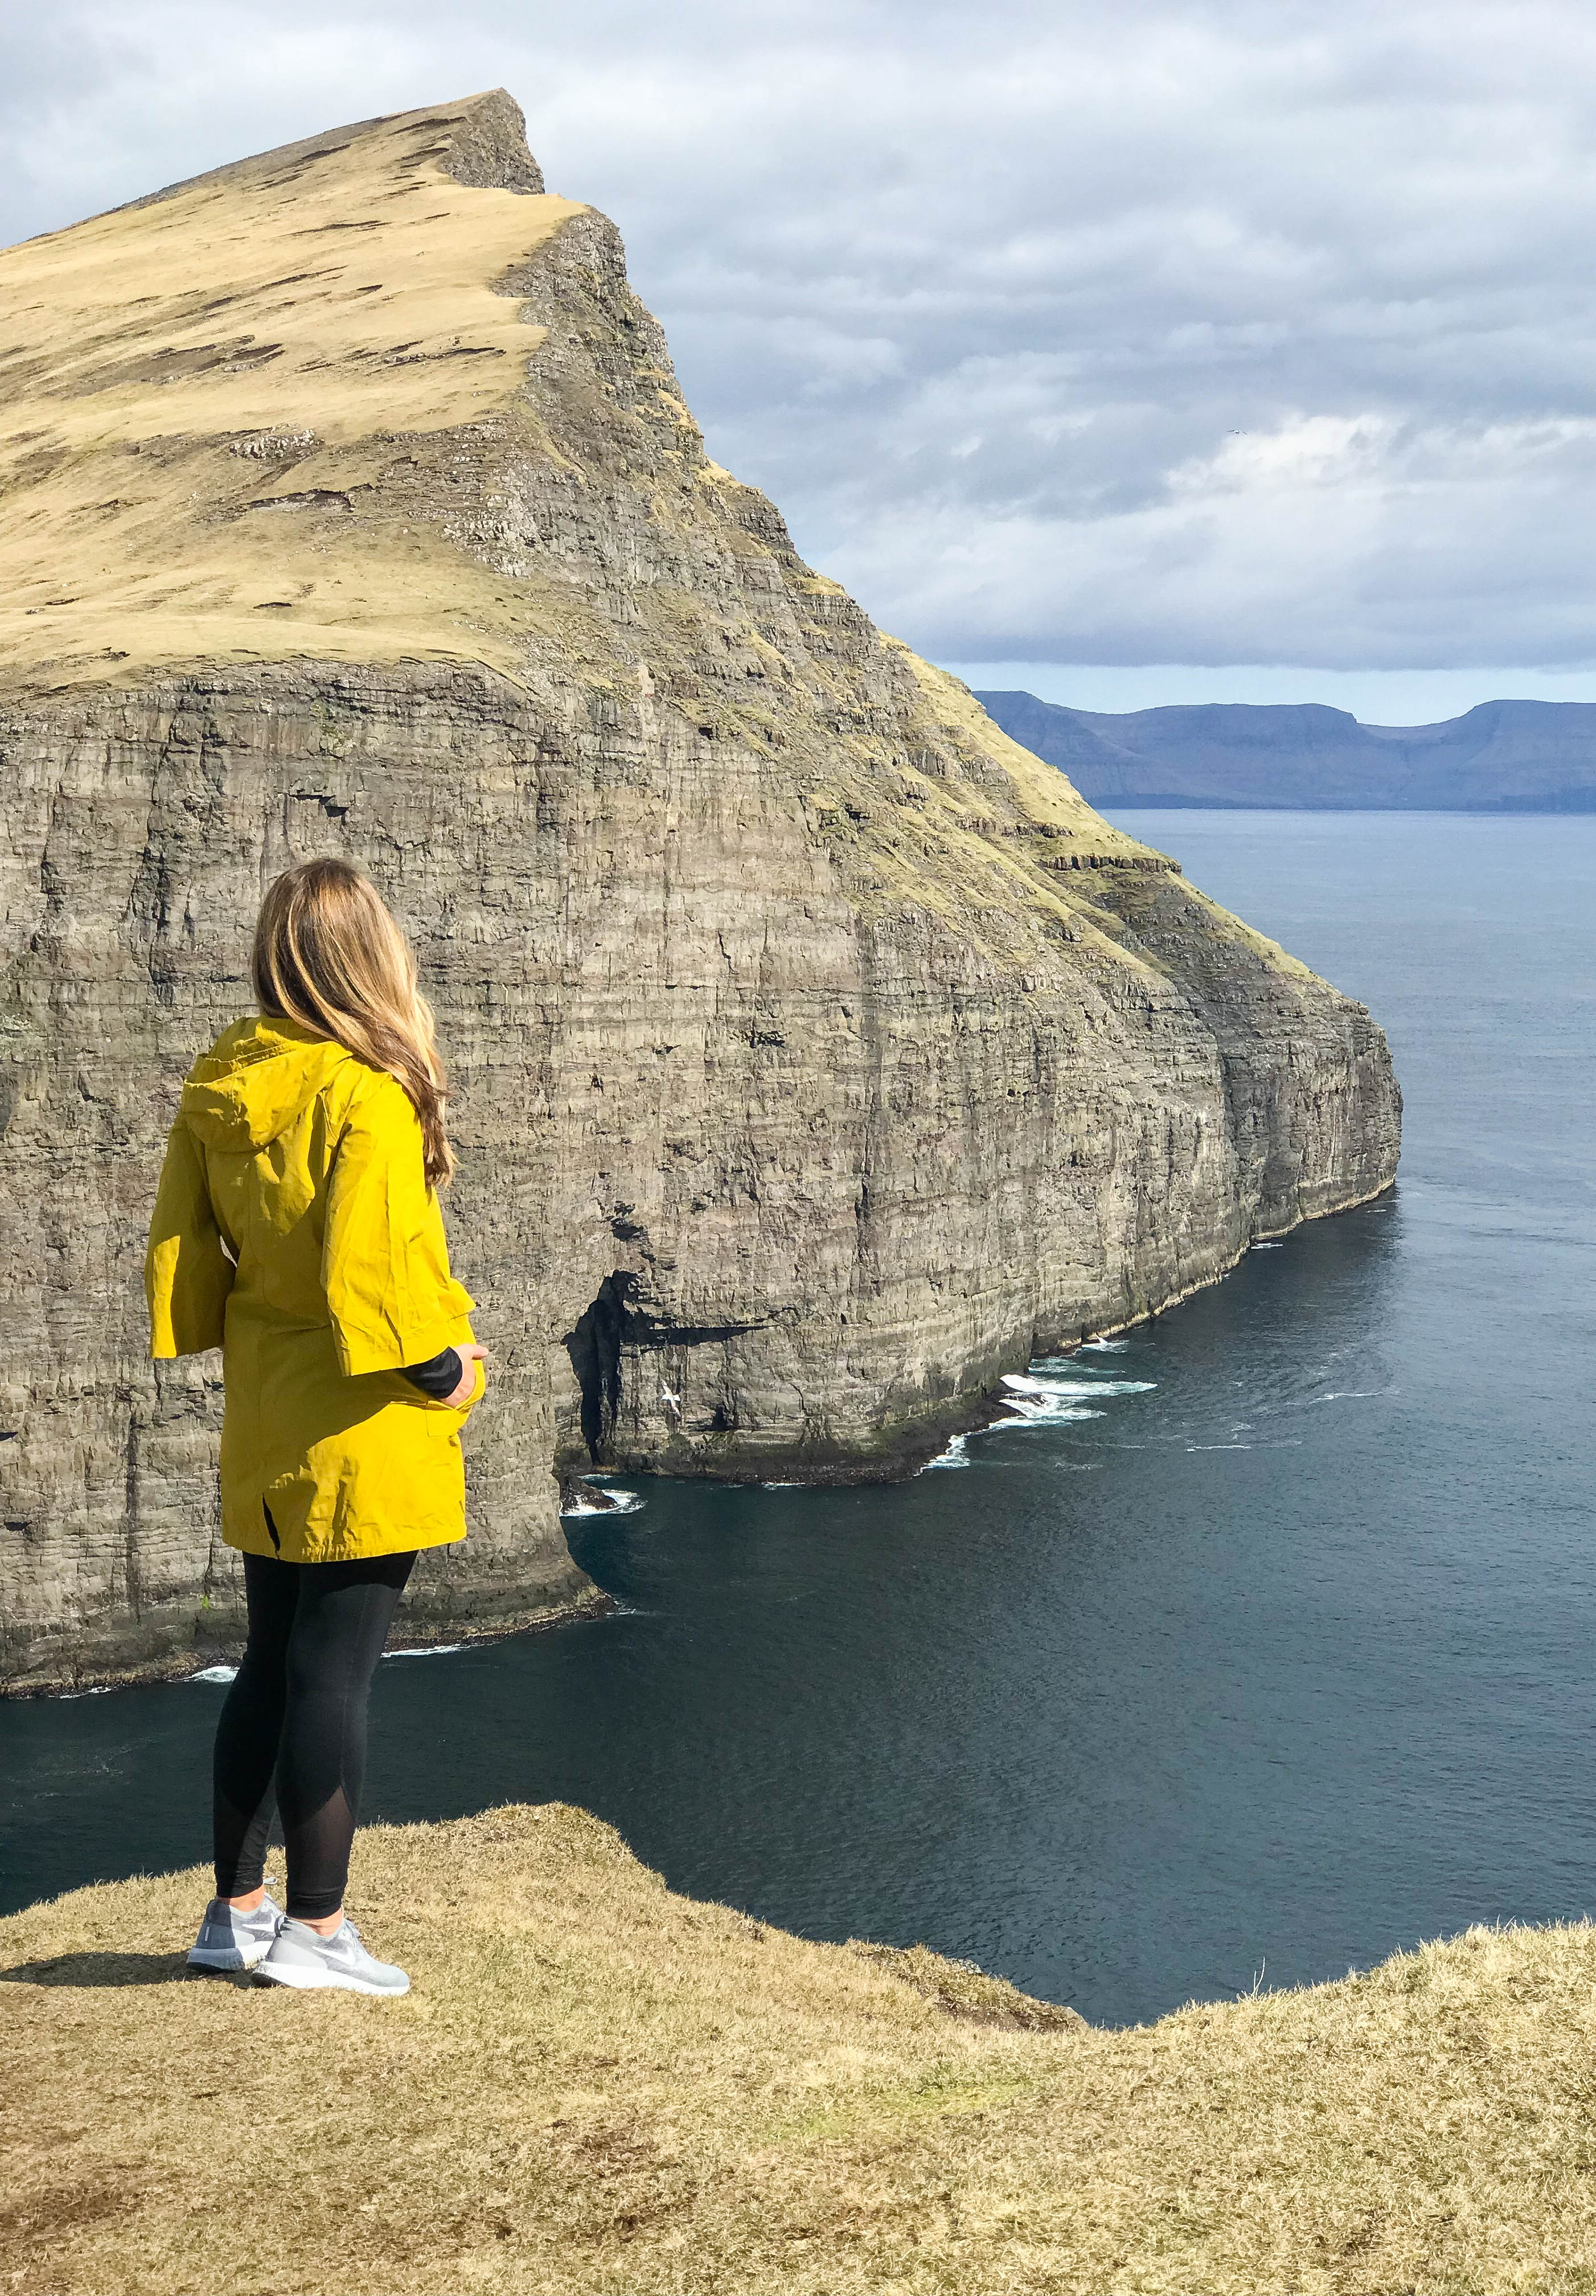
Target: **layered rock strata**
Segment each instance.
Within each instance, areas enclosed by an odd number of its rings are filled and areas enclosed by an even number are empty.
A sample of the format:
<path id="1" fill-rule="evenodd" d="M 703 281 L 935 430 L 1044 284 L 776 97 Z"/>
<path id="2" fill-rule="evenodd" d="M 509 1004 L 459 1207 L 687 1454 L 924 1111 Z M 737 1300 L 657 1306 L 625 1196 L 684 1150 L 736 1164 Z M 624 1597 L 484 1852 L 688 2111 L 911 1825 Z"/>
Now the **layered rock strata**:
<path id="1" fill-rule="evenodd" d="M 185 1068 L 248 998 L 247 942 L 261 889 L 291 857 L 336 850 L 363 863 L 413 931 L 453 1070 L 462 1170 L 447 1207 L 457 1263 L 499 1363 L 492 1403 L 472 1423 L 472 1538 L 417 1578 L 411 1630 L 453 1633 L 556 1614 L 592 1594 L 560 1534 L 557 1474 L 596 1464 L 741 1479 L 884 1477 L 921 1463 L 1032 1352 L 1142 1315 L 1222 1273 L 1254 1237 L 1370 1197 L 1394 1176 L 1400 1107 L 1384 1039 L 1365 1012 L 1187 886 L 1174 865 L 1124 836 L 797 554 L 774 507 L 708 460 L 610 222 L 544 190 L 510 99 L 495 94 L 311 139 L 0 256 L 3 529 L 0 533 L 0 1230 L 8 1340 L 0 1365 L 0 1669 L 14 1687 L 181 1668 L 237 1635 L 235 1561 L 217 1541 L 218 1362 L 148 1365 L 139 1269 L 154 1176 Z"/>

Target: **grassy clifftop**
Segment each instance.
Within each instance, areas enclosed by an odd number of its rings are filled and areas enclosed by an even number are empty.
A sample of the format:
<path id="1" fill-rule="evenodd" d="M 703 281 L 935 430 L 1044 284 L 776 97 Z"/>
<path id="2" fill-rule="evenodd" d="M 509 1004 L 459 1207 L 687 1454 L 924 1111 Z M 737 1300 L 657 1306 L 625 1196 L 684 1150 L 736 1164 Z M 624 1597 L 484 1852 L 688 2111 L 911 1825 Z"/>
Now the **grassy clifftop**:
<path id="1" fill-rule="evenodd" d="M 318 655 L 328 659 L 464 658 L 507 668 L 518 658 L 502 635 L 505 585 L 415 515 L 365 515 L 388 466 L 513 407 L 544 330 L 530 328 L 499 280 L 583 209 L 577 202 L 450 174 L 451 151 L 496 99 L 479 98 L 339 130 L 0 252 L 0 308 L 11 324 L 0 364 L 0 488 L 10 512 L 0 546 L 0 674 L 43 675 L 54 683 L 134 676 L 152 665 Z"/>
<path id="2" fill-rule="evenodd" d="M 809 1944 L 672 1893 L 594 1819 L 556 1805 L 362 1836 L 357 1884 L 376 1945 L 412 1968 L 415 1989 L 402 2004 L 282 1994 L 184 1977 L 180 1958 L 207 1883 L 198 1872 L 86 1890 L 0 1923 L 0 2060 L 7 2169 L 0 2191 L 0 2287 L 22 2292 L 554 2291 L 621 2296 L 921 2292 L 1569 2291 L 1596 2288 L 1596 1931 L 1474 1931 L 1335 1985 L 1180 2013 L 1138 2031 L 1102 2032 L 924 1954 L 888 1956 Z"/>

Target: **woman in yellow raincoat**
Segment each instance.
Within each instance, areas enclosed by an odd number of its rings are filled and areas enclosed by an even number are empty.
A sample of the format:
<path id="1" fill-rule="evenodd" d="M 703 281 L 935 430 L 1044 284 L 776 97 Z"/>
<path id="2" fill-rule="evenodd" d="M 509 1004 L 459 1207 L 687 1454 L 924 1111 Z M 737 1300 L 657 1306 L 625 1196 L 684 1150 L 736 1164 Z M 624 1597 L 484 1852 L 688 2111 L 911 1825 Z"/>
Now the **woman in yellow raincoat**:
<path id="1" fill-rule="evenodd" d="M 252 970 L 260 1013 L 230 1027 L 187 1078 L 161 1177 L 145 1268 L 155 1357 L 223 1347 L 225 1406 L 221 1456 L 223 1538 L 242 1553 L 249 1620 L 248 1645 L 217 1726 L 214 1780 L 216 1890 L 189 1962 L 299 1987 L 400 1994 L 408 1978 L 368 1954 L 341 1908 L 364 1759 L 369 1686 L 417 1551 L 465 1536 L 461 1424 L 482 1390 L 484 1350 L 472 1340 L 470 1296 L 451 1278 L 437 1191 L 454 1164 L 444 1128 L 444 1079 L 410 947 L 369 881 L 346 862 L 322 858 L 293 866 L 268 889 L 257 928 Z M 283 1824 L 288 1877 L 286 1917 L 264 1894 L 264 1861 L 274 1802 Z"/>

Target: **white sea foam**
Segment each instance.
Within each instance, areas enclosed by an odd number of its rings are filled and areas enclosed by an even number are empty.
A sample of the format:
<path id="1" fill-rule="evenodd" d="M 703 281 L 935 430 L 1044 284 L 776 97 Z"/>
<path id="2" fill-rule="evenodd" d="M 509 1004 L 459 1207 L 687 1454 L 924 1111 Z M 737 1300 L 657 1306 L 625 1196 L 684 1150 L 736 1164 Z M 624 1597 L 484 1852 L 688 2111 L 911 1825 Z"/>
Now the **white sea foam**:
<path id="1" fill-rule="evenodd" d="M 1084 1407 L 1048 1396 L 1011 1395 L 1003 1398 L 1004 1405 L 1015 1416 L 995 1422 L 990 1432 L 1018 1426 L 1044 1426 L 1103 1418 L 1106 1414 L 1100 1411 Z"/>
<path id="2" fill-rule="evenodd" d="M 1132 1342 L 1126 1338 L 1101 1338 L 1082 1341 L 1082 1351 L 1097 1351 L 1113 1353 L 1122 1352 L 1127 1349 Z"/>
<path id="3" fill-rule="evenodd" d="M 1264 1240 L 1256 1242 L 1248 1248 L 1252 1250 L 1281 1249 L 1284 1248 L 1283 1242 Z"/>
<path id="4" fill-rule="evenodd" d="M 573 1504 L 561 1507 L 561 1515 L 565 1519 L 628 1513 L 641 1510 L 646 1503 L 639 1494 L 618 1490 L 610 1491 L 602 1486 L 594 1486 L 613 1502 L 608 1505 L 579 1499 Z"/>
<path id="5" fill-rule="evenodd" d="M 992 1432 L 1060 1426 L 1072 1422 L 1101 1419 L 1105 1414 L 1084 1410 L 1064 1410 L 1053 1413 L 1025 1412 L 994 1422 L 987 1431 Z"/>
<path id="6" fill-rule="evenodd" d="M 465 1647 L 461 1643 L 393 1650 L 383 1653 L 384 1659 L 420 1659 L 454 1653 Z"/>
<path id="7" fill-rule="evenodd" d="M 1250 1450 L 1259 1448 L 1301 1447 L 1301 1439 L 1283 1439 L 1250 1442 L 1235 1442 L 1210 1444 L 1191 1444 L 1184 1447 L 1187 1453 L 1215 1451 Z"/>
<path id="8" fill-rule="evenodd" d="M 192 1682 L 209 1684 L 231 1684 L 236 1677 L 238 1669 L 232 1666 L 218 1664 L 200 1670 L 186 1678 Z"/>
<path id="9" fill-rule="evenodd" d="M 968 1468 L 971 1464 L 966 1451 L 967 1437 L 962 1433 L 954 1435 L 944 1451 L 928 1462 L 920 1472 Z"/>
<path id="10" fill-rule="evenodd" d="M 1003 1375 L 1003 1384 L 1013 1393 L 1036 1398 L 1094 1398 L 1103 1396 L 1152 1391 L 1158 1382 L 1112 1379 L 1068 1380 L 1038 1376 L 1029 1374 L 1008 1374 Z"/>
<path id="11" fill-rule="evenodd" d="M 73 1700 L 101 1695 L 110 1694 L 110 1685 L 94 1685 L 76 1693 L 58 1693 L 59 1699 L 63 1702 Z"/>
<path id="12" fill-rule="evenodd" d="M 804 1487 L 795 1480 L 767 1480 L 761 1483 L 761 1488 L 767 1490 L 773 1490 Z"/>

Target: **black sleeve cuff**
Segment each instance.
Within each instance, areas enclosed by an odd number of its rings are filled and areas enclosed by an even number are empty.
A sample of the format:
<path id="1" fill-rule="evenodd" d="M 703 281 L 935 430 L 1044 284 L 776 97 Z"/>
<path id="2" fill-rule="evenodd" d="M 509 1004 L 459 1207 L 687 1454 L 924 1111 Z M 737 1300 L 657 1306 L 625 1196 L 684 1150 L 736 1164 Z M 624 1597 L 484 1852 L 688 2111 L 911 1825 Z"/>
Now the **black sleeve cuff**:
<path id="1" fill-rule="evenodd" d="M 432 1400 L 444 1401 L 459 1386 L 462 1374 L 462 1361 L 455 1349 L 450 1347 L 426 1362 L 399 1367 L 401 1374 Z"/>

